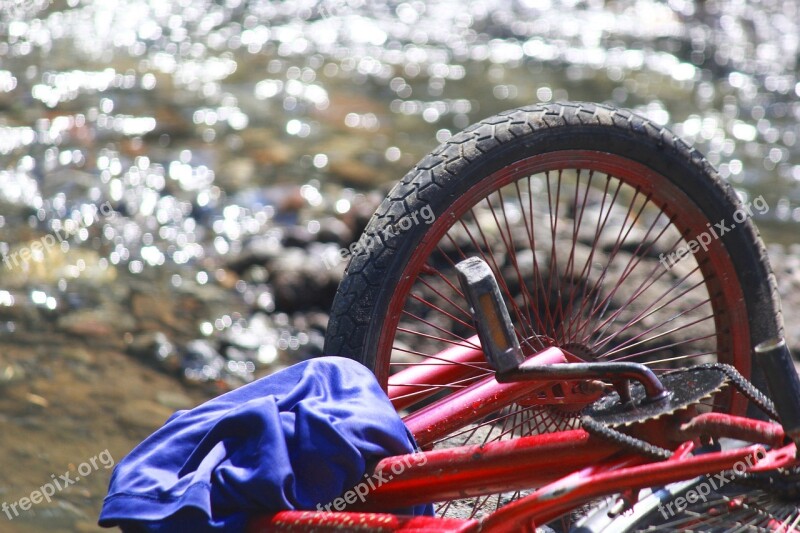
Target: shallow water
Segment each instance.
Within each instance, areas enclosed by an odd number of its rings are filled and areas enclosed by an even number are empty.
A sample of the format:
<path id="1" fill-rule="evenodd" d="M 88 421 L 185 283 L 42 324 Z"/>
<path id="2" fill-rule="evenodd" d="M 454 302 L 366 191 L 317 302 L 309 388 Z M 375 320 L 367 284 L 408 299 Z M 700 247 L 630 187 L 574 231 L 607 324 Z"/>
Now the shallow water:
<path id="1" fill-rule="evenodd" d="M 307 217 L 348 209 L 343 184 L 363 191 L 393 180 L 438 142 L 474 121 L 506 108 L 531 102 L 570 99 L 608 102 L 633 108 L 697 144 L 724 176 L 749 195 L 764 194 L 774 220 L 800 220 L 796 183 L 800 178 L 800 161 L 797 149 L 800 87 L 796 71 L 798 3 L 688 2 L 582 3 L 541 1 L 461 4 L 457 2 L 372 4 L 357 0 L 318 3 L 238 2 L 114 2 L 80 3 L 69 9 L 17 10 L 15 19 L 4 24 L 0 97 L 3 112 L 1 189 L 4 202 L 32 211 L 3 217 L 11 234 L 22 223 L 40 230 L 55 229 L 68 218 L 86 220 L 85 206 L 109 201 L 123 216 L 103 227 L 104 243 L 116 244 L 103 258 L 133 273 L 193 263 L 207 255 L 227 253 L 249 235 L 260 234 L 274 222 L 275 193 L 255 200 L 252 188 L 288 183 L 307 184 Z M 81 244 L 88 231 L 75 236 Z"/>
<path id="2" fill-rule="evenodd" d="M 697 146 L 747 200 L 762 195 L 770 210 L 755 219 L 769 241 L 792 244 L 800 214 L 800 80 L 798 76 L 800 1 L 562 1 L 546 0 L 369 2 L 365 0 L 297 1 L 60 1 L 0 2 L 0 251 L 8 260 L 0 272 L 0 328 L 9 340 L 0 358 L 0 397 L 12 412 L 0 418 L 10 428 L 55 417 L 54 401 L 33 386 L 62 365 L 85 378 L 71 398 L 77 410 L 120 405 L 128 396 L 90 395 L 98 380 L 119 377 L 101 354 L 129 350 L 132 330 L 150 332 L 167 321 L 172 340 L 252 334 L 254 347 L 267 338 L 278 348 L 237 360 L 228 354 L 223 376 L 202 377 L 213 365 L 203 363 L 183 376 L 200 381 L 249 379 L 255 367 L 273 368 L 316 353 L 325 323 L 295 316 L 291 302 L 298 294 L 278 292 L 264 273 L 233 280 L 229 261 L 252 253 L 280 254 L 287 240 L 301 246 L 339 221 L 339 233 L 317 249 L 323 255 L 350 241 L 390 184 L 437 144 L 473 122 L 504 109 L 539 101 L 588 100 L 628 107 L 670 128 Z M 0 437 L 2 463 L 24 469 L 37 462 L 49 465 L 31 480 L 9 465 L 0 475 L 0 498 L 17 498 L 50 474 L 109 445 L 121 457 L 147 428 L 121 438 L 104 431 L 71 446 L 52 446 L 21 461 L 24 438 Z M 107 477 L 68 502 L 79 510 L 29 517 L 31 528 L 90 526 Z M 60 332 L 74 337 L 52 337 L 56 352 L 83 335 L 118 341 L 90 344 L 90 353 L 51 363 L 42 332 Z M 60 439 L 68 426 L 45 423 L 35 438 Z M 33 244 L 59 234 L 64 241 L 37 254 Z M 297 266 L 287 253 L 283 273 Z M 22 261 L 24 248 L 33 251 L 33 260 Z M 320 293 L 336 283 L 325 278 Z M 266 313 L 253 320 L 253 307 Z"/>

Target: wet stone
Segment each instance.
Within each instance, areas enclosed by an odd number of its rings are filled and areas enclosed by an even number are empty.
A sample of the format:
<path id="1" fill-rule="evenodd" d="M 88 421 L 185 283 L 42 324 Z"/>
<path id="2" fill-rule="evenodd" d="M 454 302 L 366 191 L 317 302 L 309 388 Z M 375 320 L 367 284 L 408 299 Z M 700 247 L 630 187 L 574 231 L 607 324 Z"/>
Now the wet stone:
<path id="1" fill-rule="evenodd" d="M 128 315 L 107 310 L 85 310 L 74 312 L 58 318 L 57 323 L 58 328 L 67 333 L 77 336 L 107 340 L 117 343 L 124 332 L 135 329 L 135 320 Z"/>
<path id="2" fill-rule="evenodd" d="M 160 391 L 156 393 L 156 398 L 157 402 L 167 408 L 175 410 L 188 409 L 193 406 L 192 400 L 184 394 L 174 391 Z"/>
<path id="3" fill-rule="evenodd" d="M 338 218 L 334 217 L 326 217 L 319 220 L 319 230 L 316 236 L 317 242 L 328 243 L 335 243 L 341 246 L 348 246 L 354 241 L 353 232 L 348 225 Z"/>
<path id="4" fill-rule="evenodd" d="M 70 361 L 78 362 L 84 364 L 93 364 L 96 360 L 95 356 L 88 350 L 82 347 L 75 347 L 66 347 L 62 349 L 60 353 L 62 357 Z"/>
<path id="5" fill-rule="evenodd" d="M 270 284 L 274 290 L 276 310 L 289 312 L 311 308 L 324 309 L 329 309 L 338 286 L 338 281 L 331 274 L 320 257 L 310 254 L 299 248 L 287 248 L 282 255 L 269 263 L 267 267 L 270 272 Z"/>
<path id="6" fill-rule="evenodd" d="M 286 247 L 296 247 L 305 248 L 312 242 L 315 240 L 315 236 L 305 227 L 301 226 L 295 226 L 286 229 L 281 240 L 282 245 Z"/>
<path id="7" fill-rule="evenodd" d="M 228 263 L 229 268 L 237 272 L 241 273 L 245 271 L 250 267 L 256 265 L 262 265 L 269 261 L 274 259 L 282 253 L 283 249 L 280 241 L 273 236 L 258 236 L 250 239 L 244 244 L 240 254 Z"/>
<path id="8" fill-rule="evenodd" d="M 123 429 L 127 429 L 139 432 L 144 431 L 153 431 L 162 425 L 171 416 L 173 411 L 164 406 L 154 402 L 146 400 L 132 400 L 122 405 L 116 414 L 118 422 Z"/>
<path id="9" fill-rule="evenodd" d="M 22 366 L 16 363 L 8 363 L 10 364 L 0 365 L 0 391 L 7 387 L 24 381 L 26 376 L 26 372 Z"/>
<path id="10" fill-rule="evenodd" d="M 164 333 L 160 332 L 153 332 L 135 335 L 127 348 L 128 353 L 133 355 L 149 364 L 154 365 L 168 372 L 176 372 L 180 370 L 181 366 L 181 357 L 177 349 Z"/>

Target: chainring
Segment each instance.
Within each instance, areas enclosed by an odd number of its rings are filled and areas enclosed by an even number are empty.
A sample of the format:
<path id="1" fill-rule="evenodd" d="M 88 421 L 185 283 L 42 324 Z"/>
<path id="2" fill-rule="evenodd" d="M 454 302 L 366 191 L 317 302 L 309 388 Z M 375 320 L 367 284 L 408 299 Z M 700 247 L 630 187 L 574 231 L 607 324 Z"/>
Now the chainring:
<path id="1" fill-rule="evenodd" d="M 665 389 L 669 392 L 668 396 L 660 400 L 648 401 L 643 386 L 638 383 L 631 384 L 631 402 L 622 403 L 616 391 L 601 398 L 585 409 L 582 414 L 601 424 L 613 428 L 627 426 L 655 419 L 672 414 L 711 397 L 727 385 L 729 378 L 723 371 L 712 367 L 696 367 L 688 369 L 682 369 L 662 375 L 660 379 Z"/>

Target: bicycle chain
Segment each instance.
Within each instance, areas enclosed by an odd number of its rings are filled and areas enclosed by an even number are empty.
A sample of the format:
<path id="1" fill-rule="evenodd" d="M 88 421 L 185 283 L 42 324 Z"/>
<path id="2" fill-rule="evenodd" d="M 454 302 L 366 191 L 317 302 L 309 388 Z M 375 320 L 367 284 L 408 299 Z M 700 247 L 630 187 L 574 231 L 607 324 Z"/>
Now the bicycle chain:
<path id="1" fill-rule="evenodd" d="M 800 500 L 800 467 L 793 467 L 784 471 L 773 471 L 756 474 L 757 473 L 733 473 L 738 483 L 755 488 L 794 501 Z"/>
<path id="2" fill-rule="evenodd" d="M 649 443 L 641 439 L 628 435 L 595 420 L 588 416 L 582 416 L 581 425 L 585 431 L 598 437 L 603 438 L 647 456 L 662 460 L 670 458 L 673 453 L 669 450 Z M 720 363 L 707 363 L 683 369 L 677 371 L 686 371 L 699 368 L 720 370 L 733 384 L 737 390 L 767 414 L 774 419 L 778 418 L 772 401 L 757 388 L 747 380 L 731 365 Z"/>
<path id="3" fill-rule="evenodd" d="M 731 381 L 737 389 L 743 395 L 773 419 L 778 421 L 778 416 L 773 403 L 767 396 L 745 378 L 731 365 L 720 363 L 708 363 L 687 368 L 686 370 L 690 370 L 696 368 L 709 368 L 718 370 L 724 373 Z"/>
<path id="4" fill-rule="evenodd" d="M 583 416 L 581 420 L 581 424 L 584 430 L 591 434 L 611 441 L 619 445 L 633 450 L 639 453 L 661 460 L 670 458 L 673 454 L 670 450 L 653 445 L 641 439 L 636 438 L 621 432 L 595 420 L 588 416 Z"/>
<path id="5" fill-rule="evenodd" d="M 736 482 L 791 501 L 797 501 L 800 497 L 800 467 L 794 467 L 781 472 L 772 472 L 760 474 L 746 473 L 740 474 L 734 471 L 729 471 Z M 669 459 L 674 453 L 670 450 L 651 444 L 643 440 L 626 434 L 595 420 L 588 416 L 582 416 L 581 421 L 582 428 L 589 433 L 649 457 L 659 460 Z M 720 363 L 708 363 L 681 370 L 689 370 L 697 368 L 707 368 L 719 370 L 730 380 L 737 390 L 773 419 L 779 420 L 773 403 L 769 398 L 745 378 L 731 365 Z"/>
<path id="6" fill-rule="evenodd" d="M 738 483 L 759 489 L 765 492 L 795 501 L 800 498 L 800 467 L 793 467 L 782 471 L 767 472 L 759 474 L 731 472 L 732 476 L 736 479 Z M 719 363 L 713 363 L 700 366 L 717 368 L 728 376 L 741 393 L 774 420 L 779 420 L 774 404 L 771 400 L 730 365 Z"/>

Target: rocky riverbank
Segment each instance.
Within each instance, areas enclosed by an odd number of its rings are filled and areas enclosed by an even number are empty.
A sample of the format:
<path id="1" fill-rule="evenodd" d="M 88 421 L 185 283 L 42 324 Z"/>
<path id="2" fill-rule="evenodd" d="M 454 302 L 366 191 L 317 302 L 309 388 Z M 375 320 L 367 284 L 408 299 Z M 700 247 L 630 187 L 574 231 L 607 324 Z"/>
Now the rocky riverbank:
<path id="1" fill-rule="evenodd" d="M 337 252 L 354 241 L 391 183 L 440 142 L 475 121 L 502 110 L 539 101 L 594 100 L 631 108 L 672 129 L 699 147 L 739 191 L 752 197 L 763 194 L 771 210 L 756 222 L 765 230 L 782 297 L 790 346 L 800 354 L 800 261 L 797 247 L 800 111 L 797 101 L 798 0 L 759 5 L 728 0 L 701 2 L 566 2 L 536 1 L 458 2 L 253 2 L 198 0 L 188 3 L 36 1 L 0 7 L 0 280 L 0 501 L 14 503 L 62 472 L 72 472 L 105 449 L 117 460 L 175 411 L 321 352 L 330 303 L 344 269 Z M 111 472 L 103 468 L 7 523 L 0 520 L 2 531 L 91 531 Z"/>
<path id="2" fill-rule="evenodd" d="M 176 283 L 172 274 L 147 279 L 110 267 L 101 272 L 88 271 L 66 292 L 33 291 L 11 285 L 1 294 L 0 321 L 5 329 L 0 347 L 0 419 L 4 427 L 3 448 L 12 468 L 5 470 L 1 498 L 14 501 L 47 481 L 52 473 L 74 470 L 77 464 L 105 449 L 117 460 L 157 427 L 176 409 L 188 408 L 226 390 L 303 359 L 321 354 L 328 310 L 344 264 L 328 270 L 319 251 L 340 246 L 358 232 L 363 220 L 332 217 L 324 231 L 312 235 L 304 225 L 287 226 L 277 233 L 247 241 L 238 254 L 218 259 L 211 277 L 201 284 L 196 278 Z M 102 469 L 59 495 L 57 503 L 40 506 L 13 521 L 21 530 L 93 530 L 94 517 L 106 488 L 109 472 Z M 771 244 L 769 251 L 781 291 L 790 347 L 800 355 L 800 330 L 797 317 L 800 310 L 800 261 L 797 249 Z M 58 261 L 91 263 L 92 257 L 73 252 L 53 256 L 44 272 L 53 272 Z M 55 309 L 48 308 L 49 298 L 56 298 Z"/>

